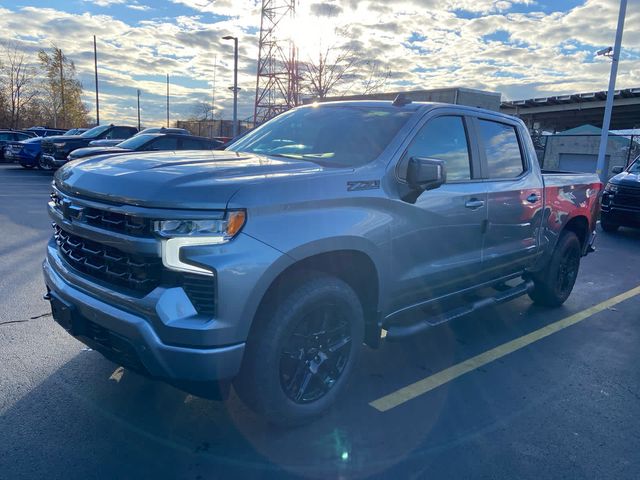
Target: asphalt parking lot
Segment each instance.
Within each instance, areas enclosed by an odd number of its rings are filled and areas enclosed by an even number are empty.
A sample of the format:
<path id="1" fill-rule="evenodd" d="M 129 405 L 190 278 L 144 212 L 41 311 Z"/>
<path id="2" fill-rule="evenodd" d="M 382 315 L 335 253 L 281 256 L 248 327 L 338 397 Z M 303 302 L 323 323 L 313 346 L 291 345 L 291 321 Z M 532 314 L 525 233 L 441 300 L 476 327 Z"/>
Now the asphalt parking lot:
<path id="1" fill-rule="evenodd" d="M 40 267 L 51 228 L 45 210 L 52 174 L 0 164 L 0 452 L 0 478 L 178 478 L 183 479 L 266 478 L 638 478 L 640 470 L 640 300 L 640 232 L 624 228 L 615 234 L 598 233 L 597 252 L 584 259 L 574 293 L 562 308 L 551 310 L 533 306 L 527 297 L 458 319 L 402 344 L 385 342 L 377 352 L 366 348 L 346 394 L 328 415 L 308 426 L 290 430 L 276 430 L 252 415 L 233 394 L 225 403 L 204 400 L 121 369 L 70 337 L 50 319 L 48 303 L 41 299 L 44 290 Z"/>

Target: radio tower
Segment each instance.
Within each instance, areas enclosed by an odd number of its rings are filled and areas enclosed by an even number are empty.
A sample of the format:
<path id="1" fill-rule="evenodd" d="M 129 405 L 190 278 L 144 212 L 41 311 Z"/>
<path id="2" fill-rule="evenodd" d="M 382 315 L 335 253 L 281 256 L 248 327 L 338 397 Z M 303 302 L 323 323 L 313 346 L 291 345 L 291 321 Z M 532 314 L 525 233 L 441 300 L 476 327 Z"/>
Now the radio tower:
<path id="1" fill-rule="evenodd" d="M 297 52 L 292 38 L 287 38 L 278 34 L 278 27 L 283 27 L 286 23 L 294 21 L 296 0 L 262 0 L 262 8 L 255 104 L 254 111 L 254 123 L 258 125 L 299 104 L 299 84 Z"/>

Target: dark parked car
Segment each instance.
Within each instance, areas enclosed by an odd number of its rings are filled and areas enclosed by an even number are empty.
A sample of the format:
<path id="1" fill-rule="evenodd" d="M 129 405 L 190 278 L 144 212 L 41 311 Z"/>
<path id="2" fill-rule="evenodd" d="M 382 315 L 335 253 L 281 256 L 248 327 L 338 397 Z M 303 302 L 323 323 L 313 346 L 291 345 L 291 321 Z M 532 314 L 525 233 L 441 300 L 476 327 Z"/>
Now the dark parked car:
<path id="1" fill-rule="evenodd" d="M 211 150 L 216 149 L 222 145 L 221 142 L 207 138 L 181 134 L 147 133 L 141 133 L 124 141 L 113 147 L 88 147 L 75 150 L 69 154 L 68 160 L 73 160 L 103 154 L 112 154 L 132 152 L 147 151 L 198 150 Z"/>
<path id="2" fill-rule="evenodd" d="M 187 135 L 191 135 L 189 131 L 185 129 L 179 128 L 151 127 L 153 128 L 147 128 L 143 130 L 136 134 L 137 135 L 151 133 L 169 133 Z M 108 147 L 115 146 L 121 143 L 122 139 L 104 139 L 102 140 L 97 140 L 90 142 L 89 147 Z"/>
<path id="3" fill-rule="evenodd" d="M 45 166 L 40 166 L 42 149 L 41 144 L 45 136 L 38 136 L 32 131 L 24 131 L 30 133 L 33 137 L 26 140 L 9 142 L 5 148 L 5 160 L 17 162 L 23 167 L 29 169 L 36 167 L 45 168 L 50 168 Z M 67 131 L 64 135 L 79 135 L 89 129 L 78 128 Z M 71 132 L 78 132 L 76 133 L 69 133 Z"/>
<path id="4" fill-rule="evenodd" d="M 606 232 L 614 232 L 621 226 L 640 228 L 640 157 L 637 157 L 631 165 L 623 170 L 622 167 L 614 167 L 613 172 L 617 174 L 609 180 L 605 187 L 602 199 L 601 208 L 601 227 Z"/>
<path id="5" fill-rule="evenodd" d="M 44 127 L 31 127 L 25 131 L 33 132 L 36 135 L 40 137 L 47 137 L 61 135 L 66 134 L 67 130 L 59 129 Z"/>
<path id="6" fill-rule="evenodd" d="M 0 130 L 0 161 L 5 160 L 5 150 L 6 146 L 9 142 L 26 140 L 32 137 L 29 133 L 19 131 L 11 130 Z"/>
<path id="7" fill-rule="evenodd" d="M 138 132 L 137 128 L 128 126 L 117 126 L 112 124 L 97 126 L 87 131 L 80 136 L 66 135 L 47 138 L 42 143 L 42 153 L 39 165 L 43 168 L 55 168 L 66 163 L 68 155 L 74 150 L 89 146 L 91 141 L 103 139 L 126 139 L 134 135 Z"/>

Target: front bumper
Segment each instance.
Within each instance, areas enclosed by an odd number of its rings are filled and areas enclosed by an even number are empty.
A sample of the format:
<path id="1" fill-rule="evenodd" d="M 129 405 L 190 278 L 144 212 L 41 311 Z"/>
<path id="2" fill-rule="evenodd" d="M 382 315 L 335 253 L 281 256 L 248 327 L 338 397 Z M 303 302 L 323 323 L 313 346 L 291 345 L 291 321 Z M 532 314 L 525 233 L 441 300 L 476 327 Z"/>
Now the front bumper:
<path id="1" fill-rule="evenodd" d="M 623 208 L 609 205 L 609 206 L 602 205 L 601 210 L 601 218 L 606 220 L 607 222 L 618 225 L 632 227 L 640 228 L 640 209 L 634 208 Z"/>
<path id="2" fill-rule="evenodd" d="M 50 256 L 43 262 L 43 270 L 48 292 L 53 301 L 54 318 L 79 340 L 104 354 L 108 358 L 147 375 L 164 380 L 188 391 L 196 391 L 188 385 L 199 385 L 233 378 L 239 372 L 245 345 L 240 343 L 212 348 L 179 346 L 164 343 L 158 336 L 149 321 L 141 316 L 117 307 L 86 293 L 65 280 L 53 267 Z M 60 306 L 66 307 L 67 312 L 60 312 Z"/>

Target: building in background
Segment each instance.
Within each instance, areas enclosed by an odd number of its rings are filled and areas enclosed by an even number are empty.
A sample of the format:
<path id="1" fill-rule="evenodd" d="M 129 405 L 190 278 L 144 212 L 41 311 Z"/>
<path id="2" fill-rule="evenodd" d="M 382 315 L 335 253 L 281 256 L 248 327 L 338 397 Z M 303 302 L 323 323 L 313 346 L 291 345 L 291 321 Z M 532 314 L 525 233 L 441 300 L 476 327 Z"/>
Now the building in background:
<path id="1" fill-rule="evenodd" d="M 499 112 L 501 103 L 501 94 L 497 92 L 493 92 L 457 87 L 451 88 L 389 92 L 361 95 L 352 95 L 328 97 L 322 100 L 323 102 L 353 100 L 381 100 L 392 101 L 400 93 L 404 94 L 406 98 L 418 102 L 437 102 L 471 106 L 483 108 Z M 303 99 L 304 104 L 312 103 L 319 100 L 312 98 Z"/>

